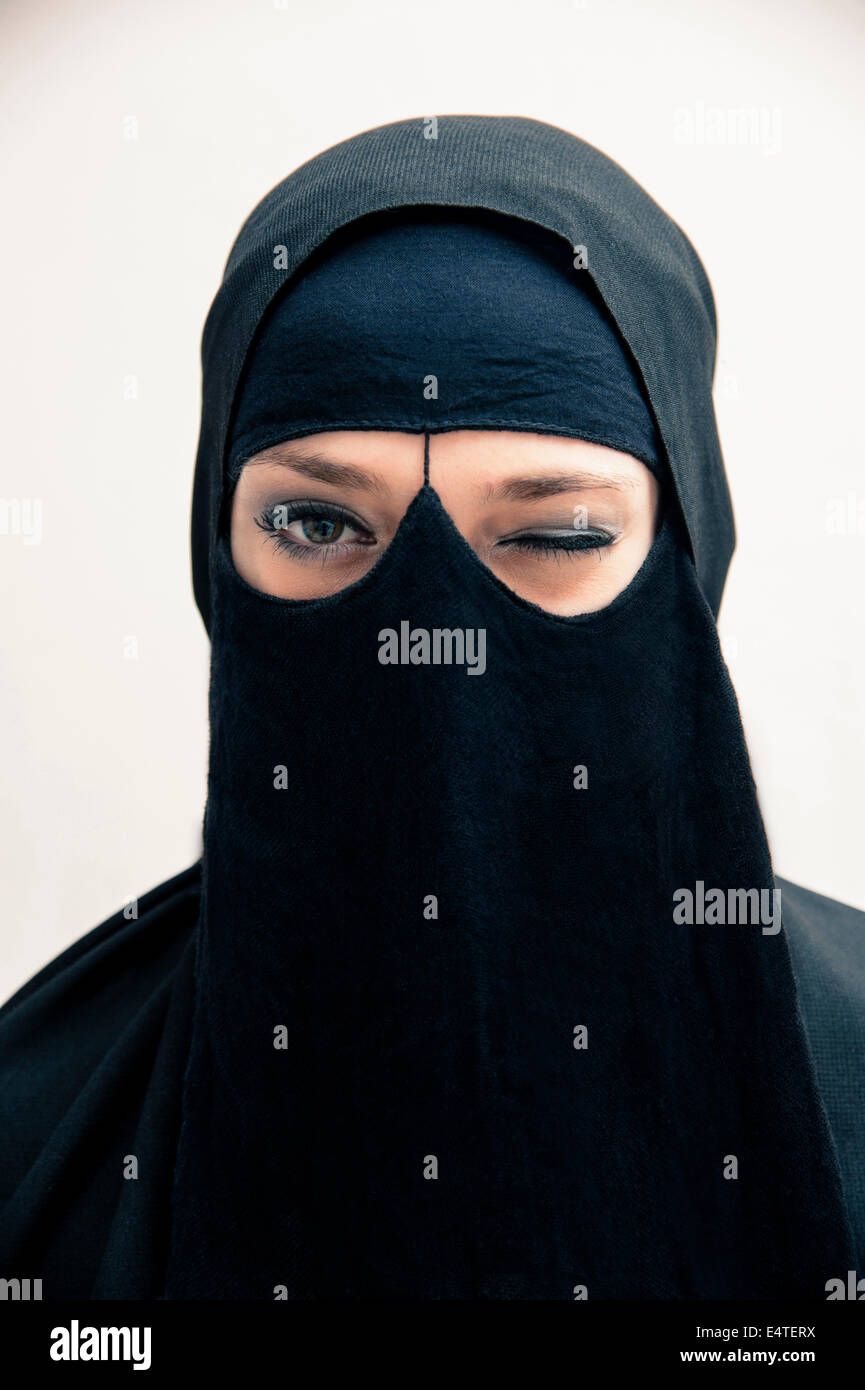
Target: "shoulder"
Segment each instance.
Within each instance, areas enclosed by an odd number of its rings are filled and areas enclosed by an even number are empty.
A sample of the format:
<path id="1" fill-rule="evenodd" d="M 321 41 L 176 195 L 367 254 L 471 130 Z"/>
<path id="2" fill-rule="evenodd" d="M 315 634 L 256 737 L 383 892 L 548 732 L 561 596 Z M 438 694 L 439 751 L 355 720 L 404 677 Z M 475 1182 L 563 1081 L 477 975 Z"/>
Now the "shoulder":
<path id="1" fill-rule="evenodd" d="M 15 1190 L 36 1162 L 44 1145 L 89 1094 L 109 1092 L 108 1077 L 117 1072 L 119 1083 L 129 1082 L 128 1063 L 140 1062 L 155 1051 L 171 995 L 172 979 L 195 934 L 200 888 L 200 864 L 195 864 L 138 899 L 136 915 L 122 909 L 72 944 L 24 984 L 0 1009 L 0 1202 Z"/>
<path id="2" fill-rule="evenodd" d="M 26 1016 L 31 1023 L 36 1015 L 44 1015 L 60 1005 L 70 1008 L 87 1001 L 92 1004 L 94 991 L 112 994 L 120 990 L 125 1004 L 132 1005 L 148 991 L 153 979 L 149 966 L 159 969 L 173 958 L 197 920 L 201 867 L 198 862 L 142 896 L 133 907 L 122 909 L 74 942 L 29 979 L 0 1008 L 0 1029 L 7 1038 L 17 1032 L 16 1024 Z"/>
<path id="3" fill-rule="evenodd" d="M 865 1270 L 865 1029 L 865 912 L 777 877 L 776 884 L 781 891 L 782 916 L 798 992 L 799 1004 L 814 1064 L 818 1084 L 836 1147 L 860 1265 Z"/>
<path id="4" fill-rule="evenodd" d="M 865 1007 L 865 912 L 778 877 L 776 883 L 781 892 L 782 916 L 798 981 L 800 977 L 804 986 L 818 985 L 824 993 L 827 989 L 841 1002 L 842 997 L 855 1007 L 857 1002 Z"/>
<path id="5" fill-rule="evenodd" d="M 861 929 L 865 923 L 865 911 L 819 893 L 784 878 L 776 878 L 776 883 L 782 890 L 782 900 L 785 908 L 789 907 L 796 916 L 804 915 L 819 919 L 827 925 L 831 922 L 844 923 L 849 927 L 855 924 Z"/>

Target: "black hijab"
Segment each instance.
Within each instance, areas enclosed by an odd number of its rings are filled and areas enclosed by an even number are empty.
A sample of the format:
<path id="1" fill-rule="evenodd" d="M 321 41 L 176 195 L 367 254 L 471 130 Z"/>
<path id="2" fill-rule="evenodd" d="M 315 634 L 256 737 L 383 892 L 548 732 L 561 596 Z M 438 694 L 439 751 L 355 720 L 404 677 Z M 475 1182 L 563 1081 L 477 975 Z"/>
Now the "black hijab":
<path id="1" fill-rule="evenodd" d="M 330 235 L 369 213 L 413 204 L 488 208 L 557 232 L 586 261 L 590 276 L 637 364 L 665 444 L 704 594 L 716 614 L 734 542 L 732 512 L 715 422 L 711 391 L 716 347 L 715 307 L 705 270 L 681 229 L 622 168 L 601 152 L 565 130 L 522 117 L 455 116 L 439 118 L 434 139 L 429 122 L 409 119 L 372 129 L 320 153 L 271 190 L 244 222 L 227 260 L 223 280 L 206 321 L 202 342 L 203 386 L 202 424 L 196 465 L 192 528 L 193 572 L 196 598 L 208 629 L 210 620 L 210 569 L 217 518 L 223 496 L 223 456 L 240 374 L 263 314 L 297 269 Z"/>
<path id="2" fill-rule="evenodd" d="M 617 165 L 567 132 L 521 118 L 444 117 L 430 141 L 420 120 L 375 129 L 325 152 L 275 188 L 243 224 L 205 328 L 203 409 L 193 515 L 194 588 L 212 640 L 210 772 L 198 924 L 153 1007 L 149 1051 L 129 1048 L 138 1101 L 116 1124 L 148 1157 L 144 1179 L 116 1192 L 108 1237 L 88 1248 L 89 1286 L 97 1297 L 355 1299 L 824 1298 L 825 1281 L 850 1267 L 850 1240 L 836 1162 L 801 1025 L 785 936 L 772 913 L 719 922 L 719 911 L 772 902 L 773 873 L 734 694 L 713 625 L 734 537 L 711 399 L 716 327 L 707 276 L 682 232 Z M 394 208 L 442 205 L 518 217 L 587 252 L 589 282 L 575 291 L 610 350 L 604 379 L 631 408 L 618 443 L 668 479 L 672 505 L 648 558 L 629 586 L 600 613 L 555 617 L 514 595 L 479 562 L 425 478 L 384 556 L 360 582 L 323 600 L 283 601 L 252 590 L 233 569 L 226 529 L 232 469 L 259 446 L 309 428 L 355 428 L 383 381 L 363 375 L 350 414 L 308 415 L 296 392 L 257 391 L 292 300 L 292 277 L 350 223 Z M 28 1232 L 59 1284 L 68 1285 L 69 1226 L 57 1236 L 57 1159 L 43 1158 L 9 1204 L 19 1251 Z M 550 369 L 540 426 L 586 438 L 610 410 L 589 390 L 563 401 Z M 420 633 L 485 633 L 485 671 L 468 680 L 466 663 L 425 662 Z M 408 428 L 483 427 L 482 400 L 463 396 L 454 419 L 440 394 Z M 66 1162 L 66 1214 L 111 1193 L 110 1180 L 72 1178 Z M 381 632 L 410 626 L 409 661 L 381 662 Z M 425 350 L 405 357 L 413 388 Z M 618 357 L 599 325 L 622 335 Z M 111 1087 L 105 1076 L 97 1096 L 104 1113 Z"/>
<path id="3" fill-rule="evenodd" d="M 273 444 L 296 437 L 341 428 L 409 431 L 471 429 L 535 431 L 579 438 L 629 453 L 660 475 L 663 446 L 639 379 L 639 372 L 585 269 L 575 269 L 573 247 L 546 229 L 486 210 L 417 206 L 367 215 L 334 235 L 305 262 L 264 316 L 242 376 L 227 448 L 228 479 L 235 481 L 245 460 Z"/>

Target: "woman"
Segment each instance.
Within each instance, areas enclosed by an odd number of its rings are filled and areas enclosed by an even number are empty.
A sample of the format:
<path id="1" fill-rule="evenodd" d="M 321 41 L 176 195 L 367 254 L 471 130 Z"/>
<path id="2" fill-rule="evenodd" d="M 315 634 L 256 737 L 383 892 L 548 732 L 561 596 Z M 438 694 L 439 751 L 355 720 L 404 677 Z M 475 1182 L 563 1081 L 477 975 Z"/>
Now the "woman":
<path id="1" fill-rule="evenodd" d="M 2 1126 L 3 1268 L 43 1279 L 44 1297 L 323 1299 L 819 1298 L 861 1258 L 865 1226 L 855 1099 L 862 1071 L 837 1065 L 839 1026 L 847 1056 L 863 1055 L 859 998 L 839 999 L 838 971 L 863 915 L 774 879 L 738 711 L 714 629 L 734 532 L 711 398 L 716 326 L 709 280 L 684 234 L 616 164 L 569 133 L 526 118 L 458 116 L 382 126 L 327 150 L 270 191 L 241 228 L 204 329 L 202 422 L 193 505 L 193 583 L 212 644 L 210 773 L 202 861 L 82 939 L 22 988 L 0 1013 L 8 1117 Z"/>

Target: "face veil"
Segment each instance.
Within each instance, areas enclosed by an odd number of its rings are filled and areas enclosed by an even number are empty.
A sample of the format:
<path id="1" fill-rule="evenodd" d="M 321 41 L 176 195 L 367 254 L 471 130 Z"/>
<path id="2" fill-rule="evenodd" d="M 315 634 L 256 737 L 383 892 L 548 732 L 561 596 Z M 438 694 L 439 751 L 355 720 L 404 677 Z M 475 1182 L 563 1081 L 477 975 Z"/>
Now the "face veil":
<path id="1" fill-rule="evenodd" d="M 708 894 L 775 906 L 772 868 L 734 693 L 718 645 L 714 619 L 732 546 L 732 521 L 710 397 L 716 324 L 706 274 L 680 230 L 616 164 L 566 132 L 519 118 L 443 117 L 432 149 L 420 121 L 382 127 L 328 150 L 276 187 L 243 224 L 205 328 L 203 414 L 192 524 L 196 592 L 212 641 L 210 773 L 188 1057 L 161 1292 L 169 1298 L 326 1299 L 822 1298 L 826 1279 L 850 1264 L 849 1236 L 835 1158 L 803 1034 L 785 936 L 773 911 L 731 923 L 704 909 Z M 667 468 L 672 504 L 641 571 L 604 610 L 566 619 L 524 601 L 491 574 L 455 527 L 428 478 L 429 432 L 481 423 L 489 403 L 465 399 L 454 415 L 406 416 L 388 399 L 390 427 L 424 431 L 426 473 L 387 550 L 364 578 L 325 599 L 278 600 L 247 585 L 233 566 L 226 522 L 233 465 L 292 429 L 245 410 L 240 384 L 269 307 L 333 234 L 368 215 L 418 205 L 481 210 L 523 220 L 587 250 L 593 288 L 631 357 L 638 386 L 629 428 L 650 466 Z M 353 401 L 299 413 L 292 432 L 369 425 L 370 391 L 352 381 Z M 424 659 L 423 633 L 483 634 L 483 663 Z M 403 659 L 381 661 L 382 633 L 394 633 Z M 562 431 L 590 438 L 592 424 L 558 415 Z M 701 905 L 682 921 L 683 892 Z"/>

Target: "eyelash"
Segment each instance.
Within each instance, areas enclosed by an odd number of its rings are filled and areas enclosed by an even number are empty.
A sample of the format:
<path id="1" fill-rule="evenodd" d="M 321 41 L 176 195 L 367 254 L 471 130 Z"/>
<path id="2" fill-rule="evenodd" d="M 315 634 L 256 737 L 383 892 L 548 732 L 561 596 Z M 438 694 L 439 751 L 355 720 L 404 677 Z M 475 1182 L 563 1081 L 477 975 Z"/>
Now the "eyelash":
<path id="1" fill-rule="evenodd" d="M 614 542 L 617 538 L 614 534 L 598 529 L 583 529 L 570 534 L 525 534 L 499 541 L 497 545 L 542 556 L 554 555 L 568 558 L 574 554 L 598 552 Z"/>
<path id="2" fill-rule="evenodd" d="M 367 545 L 375 538 L 356 516 L 336 504 L 313 502 L 308 499 L 274 504 L 264 509 L 255 519 L 258 526 L 267 534 L 277 548 L 302 561 L 318 558 L 323 563 L 358 544 Z M 298 520 L 321 520 L 342 521 L 370 540 L 302 545 L 284 534 L 284 526 Z M 276 512 L 282 513 L 284 517 L 283 526 L 276 526 Z"/>
<path id="3" fill-rule="evenodd" d="M 352 513 L 336 504 L 299 500 L 269 505 L 254 520 L 279 549 L 304 562 L 317 556 L 323 563 L 358 544 L 369 545 L 375 536 Z M 498 546 L 530 554 L 537 558 L 569 558 L 575 554 L 598 553 L 616 540 L 616 535 L 598 528 L 577 530 L 573 534 L 527 533 L 499 540 Z M 297 520 L 340 520 L 369 540 L 301 545 L 284 534 L 285 526 Z M 283 526 L 276 526 L 276 512 L 282 513 Z"/>

